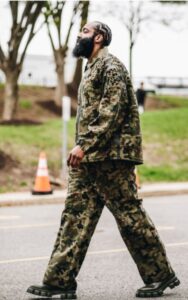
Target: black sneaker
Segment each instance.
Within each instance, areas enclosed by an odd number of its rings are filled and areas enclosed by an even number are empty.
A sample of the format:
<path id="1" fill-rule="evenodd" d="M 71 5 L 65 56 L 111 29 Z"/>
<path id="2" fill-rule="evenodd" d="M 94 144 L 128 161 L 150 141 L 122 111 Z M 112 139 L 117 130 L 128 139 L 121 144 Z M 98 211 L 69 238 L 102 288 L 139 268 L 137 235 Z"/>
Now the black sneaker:
<path id="1" fill-rule="evenodd" d="M 27 292 L 38 296 L 47 297 L 51 297 L 59 295 L 61 297 L 59 298 L 65 300 L 72 299 L 77 299 L 76 292 L 75 290 L 69 290 L 61 288 L 48 285 L 42 285 L 40 286 L 36 285 L 32 285 L 34 286 L 30 286 L 27 290 Z"/>
<path id="2" fill-rule="evenodd" d="M 151 297 L 159 297 L 163 295 L 163 291 L 168 287 L 172 289 L 180 284 L 180 282 L 178 278 L 173 274 L 174 275 L 171 275 L 161 282 L 157 282 L 150 284 L 147 285 L 137 290 L 136 297 L 144 298 Z"/>

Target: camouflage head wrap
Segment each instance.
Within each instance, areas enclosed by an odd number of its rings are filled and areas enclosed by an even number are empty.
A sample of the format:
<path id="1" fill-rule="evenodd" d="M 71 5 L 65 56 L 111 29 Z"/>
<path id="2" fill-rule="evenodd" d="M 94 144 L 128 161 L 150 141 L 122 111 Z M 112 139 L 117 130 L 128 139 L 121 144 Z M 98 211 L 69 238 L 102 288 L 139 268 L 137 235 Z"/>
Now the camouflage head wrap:
<path id="1" fill-rule="evenodd" d="M 111 30 L 108 25 L 107 25 L 103 23 L 98 21 L 93 21 L 96 34 L 102 34 L 103 38 L 103 45 L 101 46 L 109 46 L 109 45 L 111 42 L 112 38 L 112 34 Z"/>

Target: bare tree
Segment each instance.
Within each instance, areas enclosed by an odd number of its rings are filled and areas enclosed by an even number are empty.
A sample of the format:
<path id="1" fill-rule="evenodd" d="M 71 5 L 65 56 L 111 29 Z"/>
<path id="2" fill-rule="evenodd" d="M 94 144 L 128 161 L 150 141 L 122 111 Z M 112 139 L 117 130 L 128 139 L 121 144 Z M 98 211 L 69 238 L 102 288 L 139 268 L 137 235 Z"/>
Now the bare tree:
<path id="1" fill-rule="evenodd" d="M 74 95 L 75 97 L 77 93 L 77 92 L 81 79 L 82 75 L 82 71 L 83 61 L 82 59 L 78 59 L 76 64 L 75 73 L 74 71 L 73 79 L 71 84 L 71 88 Z M 81 6 L 81 14 L 80 31 L 81 31 L 83 27 L 87 22 L 89 12 L 89 8 L 90 2 L 88 1 L 82 1 Z"/>
<path id="2" fill-rule="evenodd" d="M 3 112 L 3 120 L 9 121 L 14 117 L 16 112 L 18 100 L 18 81 L 22 68 L 24 59 L 29 45 L 31 41 L 37 32 L 40 28 L 39 26 L 38 30 L 35 30 L 37 21 L 44 3 L 43 1 L 9 1 L 9 5 L 11 14 L 12 22 L 10 37 L 8 43 L 8 49 L 6 54 L 1 45 L 0 46 L 0 69 L 4 72 L 6 80 L 5 85 L 4 107 Z M 23 50 L 20 49 L 21 43 L 22 43 Z M 24 41 L 24 47 L 23 44 L 23 39 Z"/>
<path id="3" fill-rule="evenodd" d="M 80 5 L 82 1 L 75 1 L 73 5 L 72 14 L 68 28 L 68 31 L 66 28 L 66 34 L 64 42 L 62 39 L 63 30 L 62 21 L 63 20 L 62 16 L 65 5 L 68 1 L 59 1 L 55 2 L 51 1 L 46 1 L 46 5 L 44 13 L 46 23 L 49 37 L 53 52 L 56 66 L 57 80 L 57 85 L 55 95 L 55 101 L 57 105 L 61 105 L 61 99 L 63 95 L 67 95 L 67 87 L 65 83 L 65 59 L 67 54 L 69 41 L 72 28 L 74 24 L 77 13 L 79 10 Z M 52 33 L 52 27 L 55 27 L 58 42 L 56 47 L 56 38 Z"/>
<path id="4" fill-rule="evenodd" d="M 110 10 L 106 11 L 118 19 L 124 26 L 128 32 L 129 36 L 129 69 L 130 75 L 132 78 L 133 58 L 133 48 L 137 40 L 139 34 L 142 28 L 142 24 L 150 19 L 150 14 L 144 10 L 145 5 L 144 1 L 132 1 L 130 0 L 125 3 L 121 2 L 116 2 L 118 3 L 112 2 L 111 5 L 112 3 Z"/>
<path id="5" fill-rule="evenodd" d="M 155 23 L 155 24 L 159 23 L 166 26 L 170 26 L 172 28 L 176 29 L 179 27 L 174 23 L 178 23 L 181 17 L 180 12 L 176 7 L 181 7 L 188 1 L 151 1 L 153 0 L 147 1 L 134 1 L 130 0 L 125 2 L 111 2 L 111 8 L 104 12 L 112 15 L 118 19 L 124 26 L 128 32 L 129 36 L 129 67 L 130 75 L 132 78 L 133 60 L 133 49 L 140 33 L 143 29 L 144 25 L 148 27 Z"/>
<path id="6" fill-rule="evenodd" d="M 183 0 L 176 1 L 170 0 L 172 1 L 161 0 L 163 1 L 155 1 L 161 4 L 160 6 L 161 10 L 162 13 L 160 13 L 161 17 L 159 20 L 162 24 L 171 28 L 172 30 L 181 32 L 183 30 L 187 29 L 188 22 L 187 21 L 187 17 L 188 1 L 181 1 Z"/>
<path id="7" fill-rule="evenodd" d="M 129 1 L 129 16 L 126 21 L 122 16 L 121 21 L 127 29 L 129 33 L 129 68 L 131 78 L 132 76 L 132 66 L 133 62 L 132 58 L 133 52 L 133 48 L 136 42 L 136 41 L 141 29 L 141 23 L 149 19 L 149 16 L 147 15 L 143 16 L 143 5 L 144 5 L 143 1 L 141 1 L 136 4 L 131 1 Z"/>

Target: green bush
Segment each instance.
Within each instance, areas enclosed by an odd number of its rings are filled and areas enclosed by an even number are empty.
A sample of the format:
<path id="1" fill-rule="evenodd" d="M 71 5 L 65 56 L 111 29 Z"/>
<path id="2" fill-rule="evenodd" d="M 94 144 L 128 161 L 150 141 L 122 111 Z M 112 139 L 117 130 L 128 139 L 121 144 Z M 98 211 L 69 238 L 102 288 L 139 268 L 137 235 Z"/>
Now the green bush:
<path id="1" fill-rule="evenodd" d="M 26 99 L 21 99 L 19 102 L 19 104 L 20 108 L 27 109 L 31 109 L 32 107 L 32 102 Z"/>

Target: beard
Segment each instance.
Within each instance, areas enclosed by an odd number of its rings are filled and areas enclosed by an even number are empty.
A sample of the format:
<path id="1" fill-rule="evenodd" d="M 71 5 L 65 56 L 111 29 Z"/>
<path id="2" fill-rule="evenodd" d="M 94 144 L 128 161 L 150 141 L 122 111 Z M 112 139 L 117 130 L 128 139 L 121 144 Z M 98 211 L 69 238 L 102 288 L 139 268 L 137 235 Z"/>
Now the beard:
<path id="1" fill-rule="evenodd" d="M 81 57 L 88 58 L 90 57 L 93 51 L 94 45 L 94 34 L 92 37 L 86 38 L 79 38 L 78 37 L 77 42 L 73 50 L 73 56 L 77 58 Z"/>

